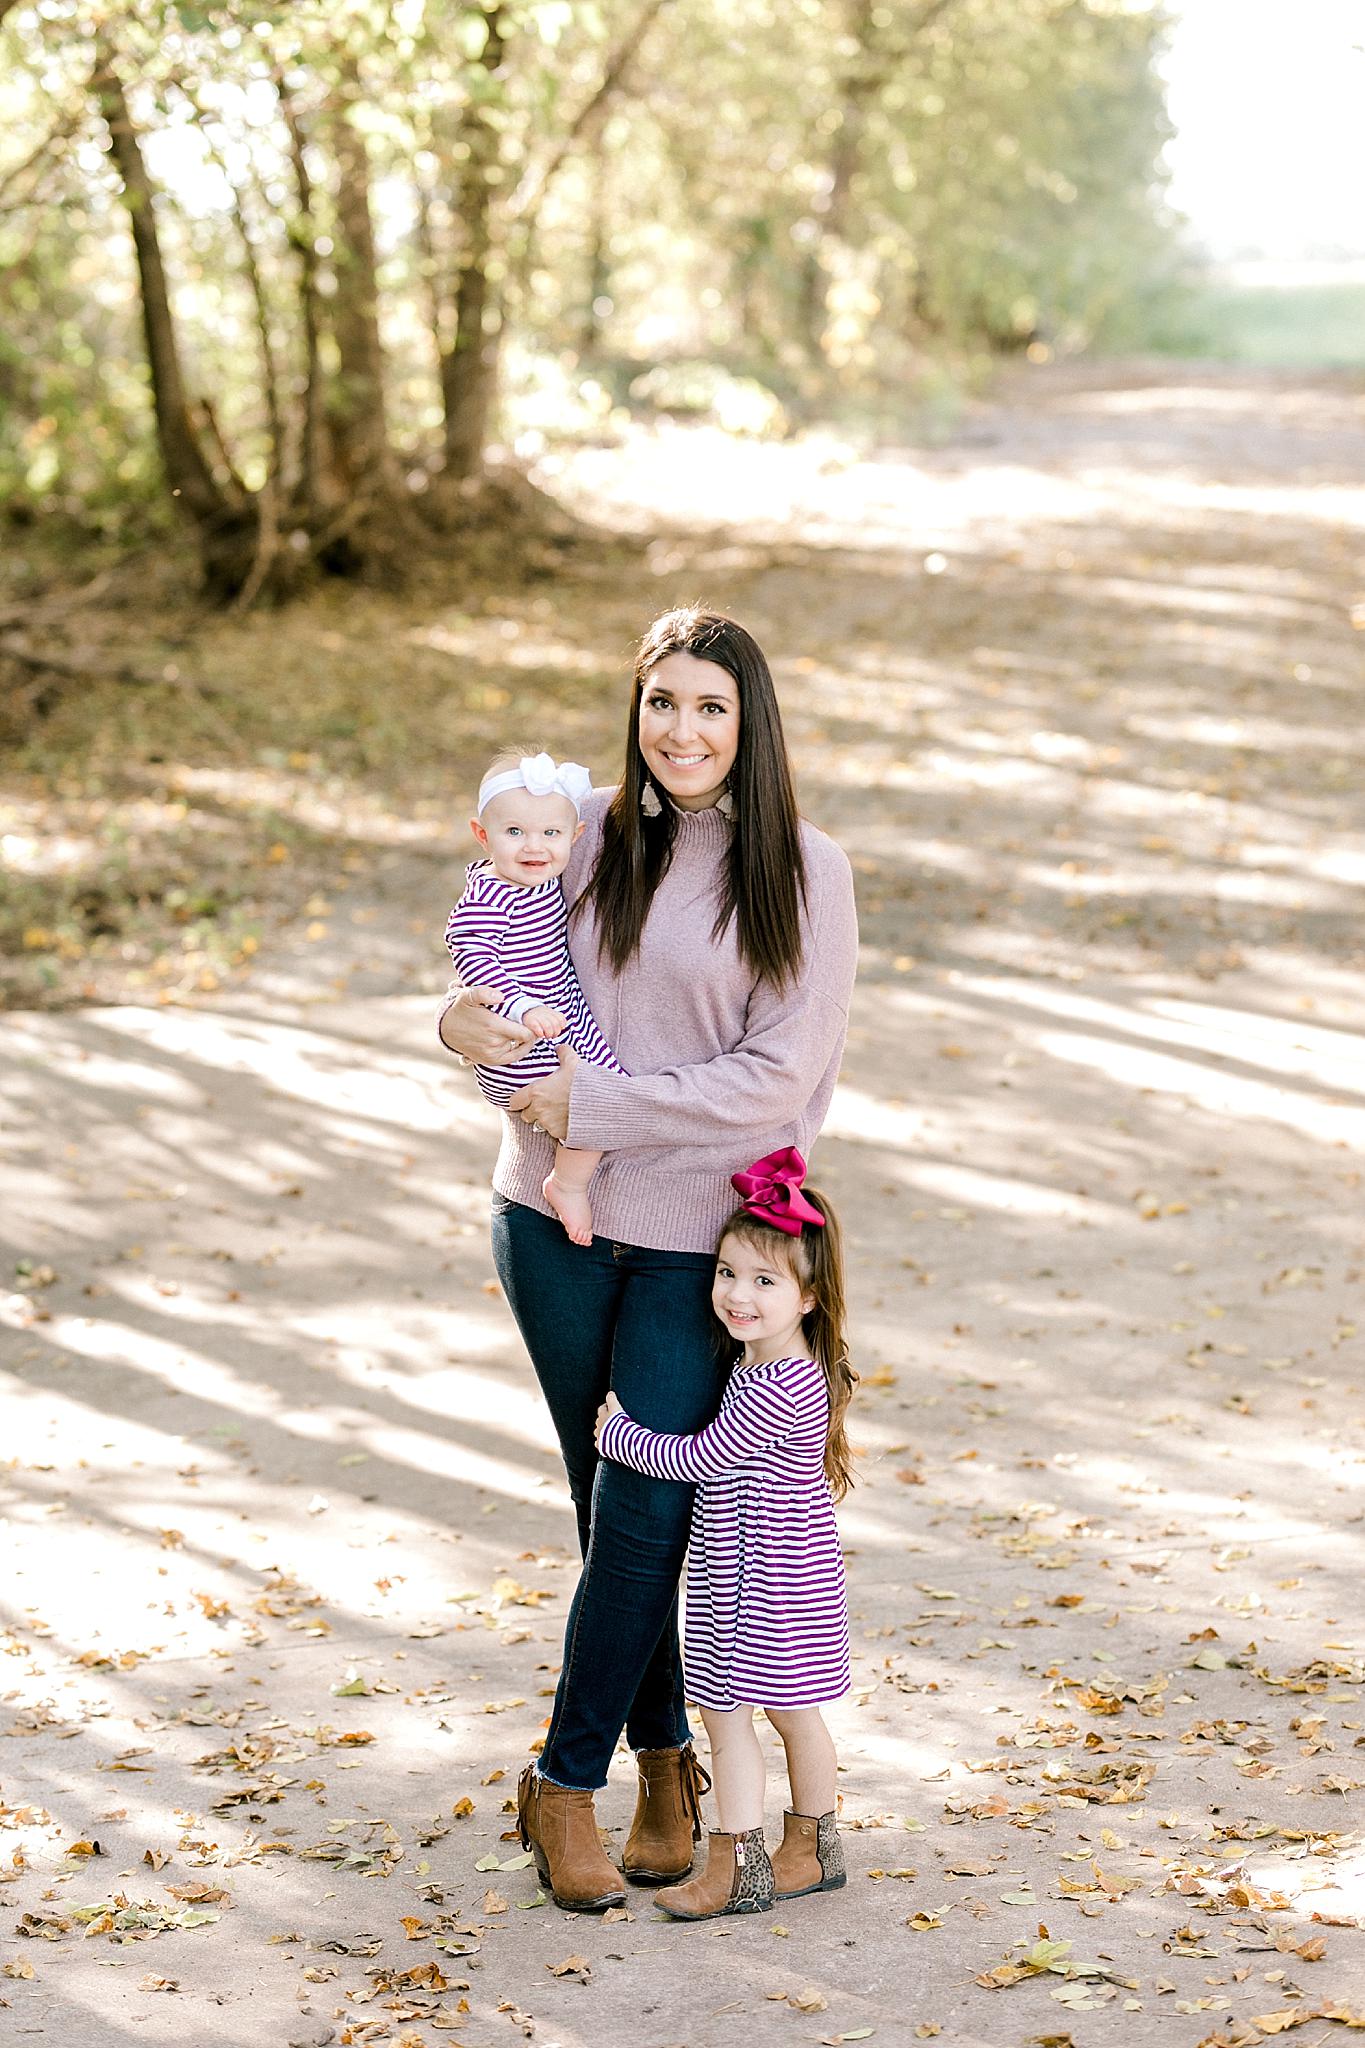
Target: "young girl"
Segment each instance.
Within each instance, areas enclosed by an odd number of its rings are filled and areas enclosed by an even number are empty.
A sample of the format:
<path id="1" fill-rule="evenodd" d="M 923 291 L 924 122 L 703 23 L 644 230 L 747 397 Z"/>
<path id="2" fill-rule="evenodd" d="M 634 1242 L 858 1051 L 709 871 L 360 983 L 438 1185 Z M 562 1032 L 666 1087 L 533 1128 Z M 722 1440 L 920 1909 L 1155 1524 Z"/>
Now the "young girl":
<path id="1" fill-rule="evenodd" d="M 818 1707 L 844 1695 L 850 1683 L 846 1590 L 833 1502 L 844 1495 L 852 1476 L 843 1418 L 856 1381 L 846 1350 L 841 1230 L 827 1199 L 804 1183 L 805 1161 L 790 1147 L 732 1177 L 744 1204 L 723 1226 L 711 1300 L 733 1368 L 716 1420 L 693 1436 L 656 1434 L 632 1420 L 611 1393 L 598 1413 L 597 1440 L 602 1457 L 663 1478 L 697 1482 L 687 1569 L 685 1667 L 689 1693 L 700 1705 L 710 1742 L 720 1828 L 710 1832 L 706 1867 L 697 1877 L 657 1893 L 657 1903 L 673 1917 L 692 1920 L 769 1909 L 774 1901 L 844 1886 L 845 1866 L 835 1824 L 835 1749 Z M 791 1793 L 781 1845 L 769 1862 L 763 1835 L 764 1763 L 752 1716 L 761 1705 L 785 1748 Z"/>
<path id="2" fill-rule="evenodd" d="M 504 1111 L 512 1094 L 560 1067 L 554 1047 L 565 1043 L 585 1061 L 615 1073 L 623 1073 L 592 1017 L 574 971 L 567 943 L 567 913 L 560 878 L 582 825 L 581 808 L 592 787 L 588 771 L 575 762 L 556 764 L 548 754 L 496 759 L 481 782 L 472 832 L 489 857 L 470 863 L 464 892 L 450 916 L 444 937 L 465 986 L 498 990 L 501 1013 L 522 1024 L 542 1041 L 514 1064 L 474 1068 L 482 1093 Z M 588 1188 L 601 1154 L 560 1145 L 542 1191 L 575 1243 L 589 1245 L 594 1234 Z"/>

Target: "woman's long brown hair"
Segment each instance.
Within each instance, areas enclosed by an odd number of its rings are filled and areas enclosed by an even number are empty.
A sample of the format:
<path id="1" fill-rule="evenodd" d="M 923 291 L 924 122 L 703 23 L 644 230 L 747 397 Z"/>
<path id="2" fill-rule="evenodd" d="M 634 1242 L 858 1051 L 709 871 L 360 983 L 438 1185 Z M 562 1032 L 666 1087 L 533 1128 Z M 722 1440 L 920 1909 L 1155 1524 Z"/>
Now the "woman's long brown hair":
<path id="1" fill-rule="evenodd" d="M 805 1224 L 799 1236 L 790 1236 L 740 1208 L 726 1222 L 719 1241 L 734 1237 L 779 1267 L 784 1267 L 813 1298 L 812 1308 L 802 1318 L 802 1332 L 811 1357 L 822 1367 L 830 1407 L 823 1467 L 835 1500 L 841 1500 L 854 1482 L 853 1460 L 845 1428 L 845 1416 L 859 1377 L 850 1362 L 846 1334 L 846 1307 L 842 1231 L 829 1199 L 808 1183 L 801 1192 L 826 1219 L 823 1227 Z M 734 1339 L 718 1324 L 720 1347 L 727 1360 L 733 1355 Z"/>
<path id="2" fill-rule="evenodd" d="M 638 741 L 640 706 L 654 668 L 667 656 L 680 652 L 719 665 L 736 681 L 739 698 L 739 749 L 730 778 L 733 824 L 728 860 L 718 897 L 714 935 L 718 940 L 734 918 L 741 957 L 753 976 L 781 988 L 800 971 L 802 952 L 800 913 L 807 883 L 795 796 L 776 693 L 768 663 L 754 638 L 732 618 L 694 605 L 658 617 L 640 643 L 635 662 L 623 775 L 604 821 L 602 843 L 592 876 L 576 907 L 595 906 L 601 955 L 620 973 L 635 957 L 654 893 L 670 865 L 679 814 L 647 772 Z M 648 785 L 659 799 L 659 816 L 645 816 L 640 803 Z"/>

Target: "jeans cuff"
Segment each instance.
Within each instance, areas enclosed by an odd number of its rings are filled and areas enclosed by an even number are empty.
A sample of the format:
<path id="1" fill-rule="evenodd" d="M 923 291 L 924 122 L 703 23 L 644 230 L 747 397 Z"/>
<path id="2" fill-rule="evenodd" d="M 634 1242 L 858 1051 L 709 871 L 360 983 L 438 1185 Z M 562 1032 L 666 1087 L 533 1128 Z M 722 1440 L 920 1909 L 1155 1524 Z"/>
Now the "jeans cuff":
<path id="1" fill-rule="evenodd" d="M 600 1785 L 586 1787 L 567 1785 L 562 1781 L 555 1778 L 537 1763 L 535 1767 L 535 1776 L 545 1782 L 553 1785 L 558 1789 L 580 1792 L 584 1791 L 594 1793 L 605 1786 L 605 1779 Z"/>

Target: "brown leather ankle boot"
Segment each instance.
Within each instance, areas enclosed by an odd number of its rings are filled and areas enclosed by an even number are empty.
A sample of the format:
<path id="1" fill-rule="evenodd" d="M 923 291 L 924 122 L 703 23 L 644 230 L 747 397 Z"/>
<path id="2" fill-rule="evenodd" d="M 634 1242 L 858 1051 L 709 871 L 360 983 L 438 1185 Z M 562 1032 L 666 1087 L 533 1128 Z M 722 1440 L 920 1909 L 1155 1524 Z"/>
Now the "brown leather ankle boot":
<path id="1" fill-rule="evenodd" d="M 685 1884 L 662 1890 L 656 1896 L 656 1904 L 673 1918 L 693 1920 L 770 1910 L 774 1901 L 773 1875 L 761 1828 L 738 1834 L 709 1831 L 707 1864 L 700 1873 Z"/>
<path id="2" fill-rule="evenodd" d="M 686 1877 L 693 1864 L 694 1845 L 702 1839 L 701 1795 L 710 1788 L 711 1779 L 698 1762 L 690 1742 L 682 1747 L 637 1752 L 639 1776 L 635 1815 L 623 1855 L 624 1873 L 633 1884 L 646 1885 L 675 1883 Z"/>
<path id="3" fill-rule="evenodd" d="M 833 1811 L 819 1817 L 798 1814 L 788 1809 L 784 1814 L 783 1841 L 771 1858 L 776 1898 L 785 1899 L 841 1888 L 846 1884 L 846 1867 Z"/>
<path id="4" fill-rule="evenodd" d="M 568 1910 L 595 1911 L 623 1903 L 626 1893 L 618 1870 L 605 1853 L 597 1829 L 592 1792 L 561 1787 L 536 1775 L 534 1765 L 527 1765 L 518 1784 L 518 1829 L 523 1846 L 532 1852 L 541 1882 L 549 1889 L 556 1904 Z"/>

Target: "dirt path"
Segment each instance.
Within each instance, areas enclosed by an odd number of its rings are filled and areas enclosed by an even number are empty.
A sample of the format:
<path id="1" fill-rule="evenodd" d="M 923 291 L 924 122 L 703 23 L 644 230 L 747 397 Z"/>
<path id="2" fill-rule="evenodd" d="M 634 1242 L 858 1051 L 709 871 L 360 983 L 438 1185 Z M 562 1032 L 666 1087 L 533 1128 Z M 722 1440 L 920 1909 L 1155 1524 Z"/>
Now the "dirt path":
<path id="1" fill-rule="evenodd" d="M 868 2038 L 973 2046 L 1341 2040 L 1365 2003 L 1362 1255 L 1365 1047 L 1360 699 L 1365 415 L 1344 383 L 1092 370 L 1023 376 L 938 451 L 742 447 L 681 430 L 571 462 L 556 486 L 625 527 L 667 516 L 642 578 L 611 569 L 504 622 L 535 687 L 560 686 L 548 733 L 608 766 L 618 713 L 574 677 L 612 663 L 652 606 L 701 592 L 740 611 L 776 653 L 810 810 L 856 862 L 866 949 L 845 1073 L 819 1164 L 853 1224 L 863 1480 L 849 1508 L 856 1688 L 838 1714 L 850 1889 L 758 1920 L 687 1930 L 657 1921 L 644 1894 L 609 1925 L 539 1904 L 504 1808 L 548 1709 L 572 1567 L 567 1499 L 529 1373 L 491 1278 L 483 1215 L 494 1118 L 435 1047 L 430 1005 L 457 834 L 388 846 L 313 921 L 265 947 L 250 979 L 192 1005 L 8 1016 L 7 1223 L 19 1274 L 6 1305 L 7 1649 L 0 1704 L 0 2025 L 69 2048 L 379 2042 L 690 2048 Z M 600 1817 L 623 1832 L 632 1773 L 619 1758 Z"/>

